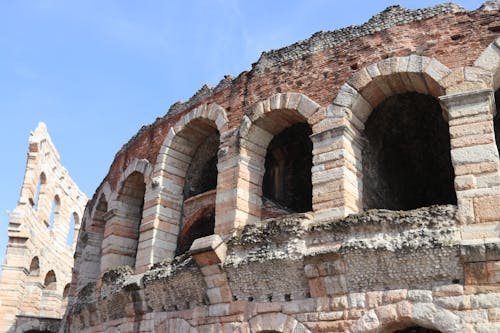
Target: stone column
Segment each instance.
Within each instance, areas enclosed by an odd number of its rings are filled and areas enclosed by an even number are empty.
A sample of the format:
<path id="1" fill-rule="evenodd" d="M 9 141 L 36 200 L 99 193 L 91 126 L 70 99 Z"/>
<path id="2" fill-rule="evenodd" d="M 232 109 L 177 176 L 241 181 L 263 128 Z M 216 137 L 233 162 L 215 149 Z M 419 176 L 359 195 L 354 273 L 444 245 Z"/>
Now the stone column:
<path id="1" fill-rule="evenodd" d="M 452 164 L 455 172 L 455 187 L 457 195 L 458 217 L 461 222 L 466 224 L 479 223 L 488 223 L 490 227 L 481 226 L 471 227 L 464 227 L 464 238 L 476 238 L 495 237 L 494 229 L 500 218 L 500 166 L 498 150 L 495 141 L 493 119 L 495 112 L 493 92 L 490 88 L 465 92 L 439 97 L 449 125 Z M 493 233 L 486 230 L 490 229 Z"/>
<path id="2" fill-rule="evenodd" d="M 232 294 L 225 271 L 221 267 L 226 258 L 227 246 L 219 235 L 211 235 L 205 237 L 196 239 L 193 243 L 189 251 L 195 261 L 200 268 L 207 286 L 207 294 L 210 304 L 228 303 L 232 301 Z"/>
<path id="3" fill-rule="evenodd" d="M 216 199 L 216 216 L 215 233 L 223 236 L 230 235 L 237 229 L 260 220 L 261 198 L 260 200 L 261 186 L 261 181 L 263 174 L 263 170 L 255 165 L 248 156 L 247 141 L 242 140 L 240 149 L 244 152 L 239 154 L 236 133 L 231 131 L 220 136 L 223 143 L 219 150 L 218 157 L 218 175 Z"/>
<path id="4" fill-rule="evenodd" d="M 311 139 L 313 143 L 313 162 L 312 175 L 313 197 L 313 209 L 316 220 L 325 220 L 345 217 L 352 213 L 359 213 L 362 209 L 362 166 L 361 168 L 363 142 L 359 134 L 354 133 L 350 127 L 345 125 L 336 127 L 311 135 Z"/>
<path id="5" fill-rule="evenodd" d="M 107 213 L 111 215 L 106 223 L 104 238 L 102 245 L 101 274 L 105 272 L 108 268 L 125 265 L 129 265 L 133 270 L 135 267 L 135 261 L 138 242 L 138 236 L 139 230 L 137 218 L 129 216 L 124 209 L 116 208 Z"/>

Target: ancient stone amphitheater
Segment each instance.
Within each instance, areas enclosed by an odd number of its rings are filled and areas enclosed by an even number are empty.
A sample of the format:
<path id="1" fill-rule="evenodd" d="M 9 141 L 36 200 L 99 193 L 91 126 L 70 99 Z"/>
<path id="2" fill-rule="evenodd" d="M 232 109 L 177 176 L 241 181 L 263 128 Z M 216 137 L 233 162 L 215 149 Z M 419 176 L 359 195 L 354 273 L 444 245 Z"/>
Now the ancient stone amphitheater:
<path id="1" fill-rule="evenodd" d="M 342 332 L 359 333 L 500 332 L 500 116 L 496 116 L 500 98 L 500 1 L 490 1 L 472 12 L 450 3 L 415 11 L 391 6 L 362 25 L 329 32 L 321 32 L 285 48 L 264 53 L 251 70 L 236 77 L 225 77 L 214 89 L 204 85 L 189 101 L 173 105 L 166 116 L 143 128 L 117 153 L 108 173 L 86 207 L 78 239 L 67 308 L 59 332 L 182 332 L 197 333 Z M 42 318 L 16 326 L 19 333 L 49 331 Z"/>

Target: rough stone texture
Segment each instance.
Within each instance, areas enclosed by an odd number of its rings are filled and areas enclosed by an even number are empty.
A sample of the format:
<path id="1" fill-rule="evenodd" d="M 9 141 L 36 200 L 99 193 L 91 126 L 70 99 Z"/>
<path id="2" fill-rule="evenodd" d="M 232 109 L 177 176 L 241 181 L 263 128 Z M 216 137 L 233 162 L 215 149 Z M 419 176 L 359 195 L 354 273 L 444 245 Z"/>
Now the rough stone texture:
<path id="1" fill-rule="evenodd" d="M 59 155 L 48 134 L 45 124 L 41 123 L 30 135 L 26 169 L 20 197 L 17 205 L 9 216 L 7 249 L 0 282 L 0 332 L 25 332 L 32 330 L 47 332 L 56 332 L 67 302 L 73 264 L 73 255 L 81 224 L 81 219 L 87 199 L 69 176 L 68 172 L 60 163 Z"/>
<path id="2" fill-rule="evenodd" d="M 500 163 L 493 122 L 500 67 L 498 2 L 490 2 L 470 13 L 452 3 L 415 11 L 392 6 L 362 26 L 315 34 L 308 40 L 263 54 L 251 70 L 233 78 L 227 77 L 214 89 L 204 86 L 189 102 L 175 104 L 166 116 L 143 128 L 118 152 L 106 177 L 87 206 L 82 239 L 78 245 L 69 305 L 59 332 L 396 332 L 418 326 L 441 332 L 492 332 L 498 329 L 500 268 L 498 252 L 500 221 L 495 208 L 500 202 Z M 263 200 L 267 150 L 279 133 L 298 123 L 307 124 L 312 131 L 311 210 L 296 214 L 274 202 Z M 370 175 L 363 172 L 365 165 L 376 165 L 392 144 L 411 156 L 396 153 L 389 161 L 398 166 L 398 158 L 431 165 L 438 158 L 446 161 L 448 201 L 434 198 L 431 190 L 418 194 L 425 197 L 412 205 L 394 207 L 381 200 L 380 209 L 364 210 L 364 185 L 370 186 Z M 440 132 L 446 143 L 432 144 L 435 139 L 402 141 L 389 134 L 376 155 L 362 153 L 372 139 L 365 131 L 385 131 L 368 127 L 372 111 L 397 94 L 398 107 L 426 108 L 428 103 L 406 98 L 416 93 L 432 98 L 434 115 L 431 122 L 441 119 Z M 213 133 L 218 132 L 217 179 L 215 190 L 188 197 L 185 190 L 203 179 L 203 166 L 215 156 Z M 202 231 L 215 221 L 214 232 L 226 244 L 225 257 L 205 238 L 195 242 L 192 251 L 174 257 L 179 240 Z M 122 196 L 129 176 L 141 172 L 145 189 L 140 223 L 136 224 L 141 196 Z M 419 169 L 418 164 L 396 183 L 399 192 L 416 191 L 424 181 L 442 179 L 429 168 L 408 187 L 403 181 Z M 389 131 L 404 131 L 400 122 L 418 129 L 409 134 L 429 136 L 419 117 L 395 120 Z M 198 226 L 197 222 L 215 212 L 215 217 Z M 287 193 L 287 197 L 300 197 L 300 193 Z M 98 259 L 102 248 L 108 255 Z M 431 141 L 424 149 L 420 144 Z"/>

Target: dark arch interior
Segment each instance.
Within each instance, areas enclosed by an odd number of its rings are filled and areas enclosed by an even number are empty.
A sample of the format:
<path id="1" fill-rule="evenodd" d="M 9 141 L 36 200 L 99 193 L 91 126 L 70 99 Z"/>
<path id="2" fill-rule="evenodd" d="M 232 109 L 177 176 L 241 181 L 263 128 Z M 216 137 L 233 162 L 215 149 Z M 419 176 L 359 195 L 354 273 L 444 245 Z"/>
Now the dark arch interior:
<path id="1" fill-rule="evenodd" d="M 144 175 L 138 172 L 133 172 L 126 179 L 119 193 L 118 200 L 125 204 L 127 216 L 130 221 L 130 229 L 134 232 L 135 240 L 135 249 L 133 250 L 133 254 L 137 253 L 137 249 L 139 236 L 139 230 L 141 222 L 144 202 L 145 188 Z M 135 267 L 135 254 L 131 263 L 131 267 Z"/>
<path id="2" fill-rule="evenodd" d="M 267 150 L 265 165 L 265 172 L 263 180 L 263 195 L 265 199 L 271 200 L 281 205 L 294 212 L 306 212 L 312 210 L 312 184 L 311 179 L 312 157 L 312 143 L 309 136 L 313 133 L 310 127 L 307 123 L 296 123 L 275 136 L 270 143 Z"/>
<path id="3" fill-rule="evenodd" d="M 500 89 L 498 89 L 495 93 L 494 98 L 495 96 L 495 104 L 497 113 L 494 118 L 494 127 L 497 149 L 499 149 L 499 153 L 500 151 Z"/>
<path id="4" fill-rule="evenodd" d="M 176 256 L 188 251 L 195 239 L 196 239 L 214 234 L 215 222 L 215 207 L 206 207 L 198 216 L 193 223 L 186 224 L 186 226 L 182 228 L 179 238 L 177 247 L 176 252 Z"/>
<path id="5" fill-rule="evenodd" d="M 185 180 L 184 193 L 184 198 L 188 198 L 217 188 L 217 154 L 220 143 L 219 134 L 217 130 L 213 129 L 214 132 L 208 135 L 204 141 L 197 147 L 187 171 Z"/>
<path id="6" fill-rule="evenodd" d="M 415 326 L 401 330 L 394 331 L 393 333 L 441 333 L 440 331 L 434 330 L 416 326 Z"/>
<path id="7" fill-rule="evenodd" d="M 47 290 L 56 290 L 57 284 L 56 285 L 57 281 L 56 276 L 53 270 L 50 270 L 46 275 L 44 281 L 44 285 Z"/>
<path id="8" fill-rule="evenodd" d="M 29 271 L 29 275 L 34 276 L 38 276 L 39 274 L 39 269 L 40 271 L 39 264 L 39 258 L 36 256 L 32 258 L 30 265 Z"/>
<path id="9" fill-rule="evenodd" d="M 367 140 L 363 154 L 363 197 L 365 209 L 380 208 L 399 210 L 407 210 L 435 204 L 456 204 L 456 195 L 454 189 L 454 171 L 451 163 L 450 150 L 450 142 L 448 126 L 442 116 L 442 111 L 439 103 L 434 97 L 417 93 L 407 93 L 391 96 L 375 108 L 365 124 L 365 136 Z"/>
<path id="10" fill-rule="evenodd" d="M 64 287 L 63 292 L 63 298 L 64 298 L 68 297 L 70 288 L 70 284 L 68 284 Z"/>

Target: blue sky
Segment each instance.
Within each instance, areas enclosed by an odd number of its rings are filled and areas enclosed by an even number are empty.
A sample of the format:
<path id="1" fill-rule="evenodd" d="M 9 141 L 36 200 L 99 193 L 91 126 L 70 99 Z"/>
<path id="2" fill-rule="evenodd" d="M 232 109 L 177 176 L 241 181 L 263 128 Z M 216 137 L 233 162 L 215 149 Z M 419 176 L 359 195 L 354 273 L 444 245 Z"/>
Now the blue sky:
<path id="1" fill-rule="evenodd" d="M 29 134 L 41 120 L 45 122 L 63 163 L 80 188 L 90 197 L 106 174 L 116 152 L 143 125 L 165 115 L 170 105 L 179 100 L 186 100 L 205 83 L 214 86 L 227 74 L 236 76 L 257 61 L 261 52 L 291 44 L 321 30 L 330 30 L 364 22 L 388 6 L 397 3 L 409 8 L 422 8 L 440 3 L 440 1 L 330 0 L 277 0 L 121 1 L 68 1 L 48 0 L 16 1 L 0 0 L 0 155 L 0 263 L 4 261 L 8 219 L 7 211 L 15 208 L 23 179 Z M 469 10 L 478 8 L 483 1 L 455 1 Z"/>

